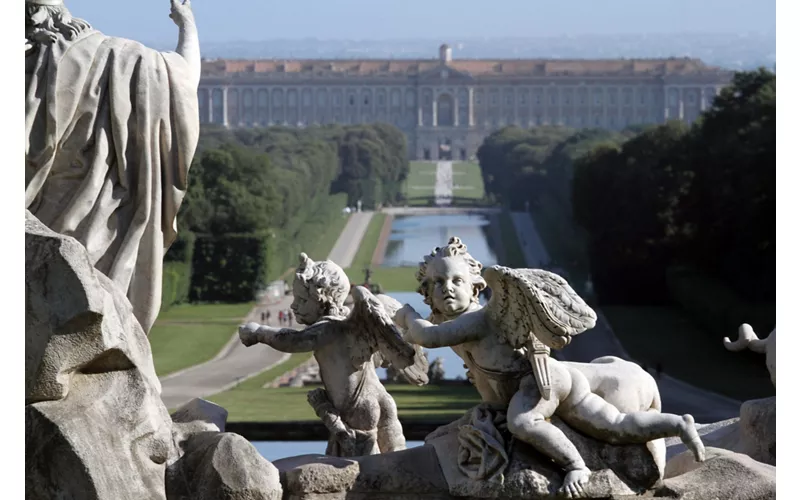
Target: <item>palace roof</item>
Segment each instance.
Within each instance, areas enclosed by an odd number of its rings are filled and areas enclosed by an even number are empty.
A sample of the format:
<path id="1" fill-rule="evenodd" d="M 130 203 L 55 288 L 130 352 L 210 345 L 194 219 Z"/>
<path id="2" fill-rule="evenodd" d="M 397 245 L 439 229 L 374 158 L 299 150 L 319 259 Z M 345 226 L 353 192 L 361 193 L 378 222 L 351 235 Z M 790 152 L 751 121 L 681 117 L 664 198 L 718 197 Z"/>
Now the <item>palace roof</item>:
<path id="1" fill-rule="evenodd" d="M 718 73 L 722 69 L 707 65 L 697 58 L 670 58 L 665 59 L 609 59 L 605 60 L 517 59 L 497 59 L 493 60 L 463 59 L 444 62 L 439 59 L 406 60 L 402 59 L 382 60 L 373 59 L 355 60 L 344 59 L 332 60 L 285 60 L 281 59 L 261 60 L 235 60 L 227 59 L 203 60 L 202 67 L 202 76 L 239 76 L 245 74 L 295 74 L 299 76 L 343 77 L 374 76 L 416 76 L 445 67 L 477 77 L 486 76 L 630 76 L 684 75 Z"/>

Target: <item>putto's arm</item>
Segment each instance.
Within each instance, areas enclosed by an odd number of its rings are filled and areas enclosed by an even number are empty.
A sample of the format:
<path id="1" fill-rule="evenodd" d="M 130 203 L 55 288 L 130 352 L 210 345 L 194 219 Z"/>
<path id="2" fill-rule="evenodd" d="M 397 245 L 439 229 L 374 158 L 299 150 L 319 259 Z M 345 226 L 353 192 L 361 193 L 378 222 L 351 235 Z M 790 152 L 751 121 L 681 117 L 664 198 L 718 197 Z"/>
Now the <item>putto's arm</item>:
<path id="1" fill-rule="evenodd" d="M 404 306 L 398 313 L 400 324 L 406 324 L 406 340 L 425 347 L 430 348 L 453 346 L 479 339 L 486 327 L 485 318 L 482 311 L 476 311 L 462 314 L 459 318 L 437 325 L 425 320 L 410 306 Z"/>
<path id="2" fill-rule="evenodd" d="M 171 0 L 171 11 L 170 16 L 179 28 L 179 40 L 175 51 L 185 59 L 191 71 L 191 77 L 195 87 L 199 85 L 201 70 L 201 58 L 197 28 L 191 7 L 190 0 Z"/>
<path id="3" fill-rule="evenodd" d="M 249 346 L 258 343 L 263 343 L 279 351 L 289 353 L 311 352 L 315 350 L 331 325 L 326 321 L 322 321 L 303 330 L 297 330 L 289 328 L 274 328 L 269 326 L 250 323 L 239 327 L 239 336 L 243 344 Z"/>

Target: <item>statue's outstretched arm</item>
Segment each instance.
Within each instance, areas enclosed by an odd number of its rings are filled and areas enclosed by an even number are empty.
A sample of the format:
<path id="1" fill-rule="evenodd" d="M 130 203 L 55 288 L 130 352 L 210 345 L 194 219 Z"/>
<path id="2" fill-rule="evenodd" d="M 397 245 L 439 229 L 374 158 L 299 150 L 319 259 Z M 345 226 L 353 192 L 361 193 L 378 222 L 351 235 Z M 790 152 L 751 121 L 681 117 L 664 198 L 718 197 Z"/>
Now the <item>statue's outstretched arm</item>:
<path id="1" fill-rule="evenodd" d="M 452 346 L 479 339 L 487 327 L 485 320 L 485 316 L 481 310 L 462 314 L 459 318 L 437 325 L 425 320 L 410 306 L 406 305 L 396 313 L 395 320 L 400 327 L 406 326 L 405 339 L 426 348 L 432 348 Z"/>
<path id="2" fill-rule="evenodd" d="M 302 330 L 297 330 L 290 328 L 276 328 L 255 323 L 249 323 L 239 327 L 239 337 L 244 345 L 249 346 L 259 343 L 265 344 L 281 352 L 292 353 L 311 352 L 315 350 L 330 326 L 325 322 L 321 322 Z"/>
<path id="3" fill-rule="evenodd" d="M 171 10 L 170 17 L 179 28 L 179 37 L 176 52 L 183 57 L 186 61 L 190 69 L 192 81 L 195 87 L 199 85 L 201 70 L 201 59 L 197 29 L 194 16 L 191 7 L 190 0 L 171 0 Z"/>

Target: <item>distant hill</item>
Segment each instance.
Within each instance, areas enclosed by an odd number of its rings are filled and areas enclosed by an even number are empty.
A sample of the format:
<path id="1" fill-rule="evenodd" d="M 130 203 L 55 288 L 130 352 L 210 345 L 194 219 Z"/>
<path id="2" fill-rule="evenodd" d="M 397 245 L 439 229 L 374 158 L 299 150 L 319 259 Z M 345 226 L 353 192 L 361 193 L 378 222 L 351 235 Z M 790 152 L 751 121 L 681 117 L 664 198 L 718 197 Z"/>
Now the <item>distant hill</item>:
<path id="1" fill-rule="evenodd" d="M 730 69 L 752 69 L 761 66 L 775 68 L 776 39 L 774 34 L 705 34 L 691 33 L 683 35 L 644 34 L 638 35 L 594 35 L 562 37 L 516 38 L 466 38 L 454 40 L 423 39 L 409 40 L 354 40 L 282 39 L 257 42 L 208 42 L 202 44 L 203 57 L 210 58 L 252 59 L 270 58 L 331 59 L 366 58 L 385 59 L 436 58 L 438 45 L 444 42 L 451 44 L 454 58 L 534 58 L 589 59 L 687 56 L 700 58 L 706 63 Z M 151 44 L 167 50 L 172 49 L 170 44 Z"/>

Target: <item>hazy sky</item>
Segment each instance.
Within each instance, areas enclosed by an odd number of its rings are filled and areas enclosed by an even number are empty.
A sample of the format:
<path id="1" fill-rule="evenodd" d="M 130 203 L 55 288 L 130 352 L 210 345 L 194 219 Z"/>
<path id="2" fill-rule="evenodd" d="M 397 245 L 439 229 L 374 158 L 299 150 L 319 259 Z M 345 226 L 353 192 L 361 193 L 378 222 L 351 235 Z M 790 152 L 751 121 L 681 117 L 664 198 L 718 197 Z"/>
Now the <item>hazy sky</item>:
<path id="1" fill-rule="evenodd" d="M 596 34 L 663 33 L 697 32 L 704 33 L 730 33 L 741 32 L 774 33 L 776 9 L 774 0 L 414 0 L 194 0 L 192 3 L 203 41 L 265 40 L 280 38 L 360 39 L 421 38 L 450 41 L 460 37 L 539 36 Z M 168 16 L 170 0 L 65 0 L 73 15 L 84 18 L 106 34 L 148 41 L 170 40 L 176 38 L 175 28 Z"/>

